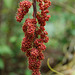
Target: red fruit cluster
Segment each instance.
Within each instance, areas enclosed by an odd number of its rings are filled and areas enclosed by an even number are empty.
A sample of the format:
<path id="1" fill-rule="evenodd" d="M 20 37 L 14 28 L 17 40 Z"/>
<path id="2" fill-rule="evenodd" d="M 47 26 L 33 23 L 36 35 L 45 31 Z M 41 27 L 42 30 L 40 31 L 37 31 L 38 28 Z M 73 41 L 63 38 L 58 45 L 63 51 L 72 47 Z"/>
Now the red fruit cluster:
<path id="1" fill-rule="evenodd" d="M 24 17 L 28 12 L 30 7 L 31 7 L 32 3 L 28 1 L 23 1 L 21 2 L 20 2 L 19 6 L 21 7 L 18 8 L 17 17 L 16 15 L 16 20 L 19 22 L 21 22 Z"/>
<path id="2" fill-rule="evenodd" d="M 36 30 L 35 24 L 37 23 L 36 20 L 37 19 L 28 19 L 30 18 L 26 19 L 26 20 L 22 28 L 23 28 L 23 32 L 25 33 L 25 37 L 23 39 L 22 44 L 22 48 L 21 48 L 23 52 L 28 52 L 28 49 L 29 51 L 31 47 L 32 49 L 33 42 L 35 35 L 35 28 Z"/>
<path id="3" fill-rule="evenodd" d="M 40 8 L 39 9 L 41 10 L 41 14 L 40 12 L 37 12 L 37 16 L 38 22 L 40 25 L 41 26 L 45 26 L 46 25 L 46 21 L 48 21 L 50 17 L 51 16 L 46 14 L 50 12 L 49 11 L 48 8 L 51 4 L 50 0 L 36 0 L 39 2 L 39 6 Z"/>
<path id="4" fill-rule="evenodd" d="M 46 21 L 48 21 L 50 16 L 46 14 L 50 12 L 47 10 L 48 8 L 51 4 L 52 3 L 48 0 L 37 0 L 38 3 L 39 1 L 39 5 L 41 12 L 37 12 L 36 17 L 36 18 L 31 19 L 29 18 L 28 17 L 24 23 L 22 28 L 25 35 L 25 37 L 23 38 L 21 50 L 24 52 L 26 52 L 26 56 L 28 57 L 29 65 L 29 69 L 33 71 L 32 74 L 33 75 L 41 75 L 40 71 L 38 70 L 40 70 L 41 60 L 45 59 L 44 58 L 44 56 L 42 52 L 43 51 L 46 49 L 46 45 L 45 47 L 44 43 L 47 43 L 49 39 L 47 35 L 48 35 L 47 31 L 45 31 L 45 27 L 44 26 L 46 25 Z M 29 11 L 29 7 L 30 8 L 32 4 L 28 1 L 24 1 L 20 2 L 20 8 L 18 10 L 17 17 L 16 18 L 18 22 L 21 22 L 22 18 L 23 20 L 24 14 L 25 16 L 28 11 Z M 37 22 L 36 19 L 37 19 L 40 26 L 40 27 L 37 26 Z"/>

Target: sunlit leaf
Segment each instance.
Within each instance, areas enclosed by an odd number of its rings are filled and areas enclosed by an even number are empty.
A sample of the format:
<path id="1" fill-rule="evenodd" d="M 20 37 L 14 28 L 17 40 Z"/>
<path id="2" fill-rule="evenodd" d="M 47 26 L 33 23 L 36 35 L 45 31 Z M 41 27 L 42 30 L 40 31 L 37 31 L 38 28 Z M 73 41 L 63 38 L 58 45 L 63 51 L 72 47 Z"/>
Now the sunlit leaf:
<path id="1" fill-rule="evenodd" d="M 12 6 L 12 1 L 14 0 L 4 0 L 5 5 L 7 8 L 11 8 Z"/>

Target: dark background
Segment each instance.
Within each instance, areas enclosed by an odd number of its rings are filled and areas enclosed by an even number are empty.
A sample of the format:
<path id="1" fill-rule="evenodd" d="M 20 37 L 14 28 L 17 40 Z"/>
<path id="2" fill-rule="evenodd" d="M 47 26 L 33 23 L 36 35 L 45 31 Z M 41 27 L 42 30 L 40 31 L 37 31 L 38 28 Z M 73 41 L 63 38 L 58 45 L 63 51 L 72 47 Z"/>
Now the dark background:
<path id="1" fill-rule="evenodd" d="M 41 70 L 42 75 L 55 75 L 57 74 L 53 72 L 48 68 L 47 64 L 47 60 L 49 57 L 50 61 L 50 66 L 57 71 L 58 71 L 64 74 L 65 75 L 75 75 L 75 0 L 51 0 L 52 3 L 50 8 L 49 9 L 51 17 L 47 23 L 45 27 L 48 33 L 48 35 L 50 39 L 48 43 L 46 45 L 47 47 L 45 53 L 44 51 L 45 58 L 46 59 L 42 61 Z M 21 48 L 21 43 L 22 39 L 24 36 L 24 34 L 22 30 L 22 26 L 26 18 L 28 18 L 28 15 L 29 15 L 30 18 L 32 18 L 32 14 L 33 10 L 32 7 L 29 11 L 29 14 L 28 14 L 26 15 L 24 20 L 20 23 L 17 22 L 15 16 L 16 18 L 17 7 L 18 9 L 19 3 L 19 2 L 23 0 L 4 0 L 0 0 L 0 75 L 31 75 L 31 71 L 27 68 L 28 64 L 27 59 L 25 55 L 26 54 L 22 52 L 20 48 Z M 38 5 L 37 8 L 38 10 Z"/>

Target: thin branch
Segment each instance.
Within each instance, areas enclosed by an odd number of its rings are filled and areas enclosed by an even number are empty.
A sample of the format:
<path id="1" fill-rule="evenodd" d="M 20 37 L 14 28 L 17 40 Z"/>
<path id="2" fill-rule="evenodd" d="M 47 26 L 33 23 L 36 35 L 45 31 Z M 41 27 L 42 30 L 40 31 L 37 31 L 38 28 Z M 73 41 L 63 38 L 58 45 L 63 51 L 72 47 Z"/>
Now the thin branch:
<path id="1" fill-rule="evenodd" d="M 33 0 L 33 17 L 36 18 L 37 9 L 36 8 L 36 0 Z"/>

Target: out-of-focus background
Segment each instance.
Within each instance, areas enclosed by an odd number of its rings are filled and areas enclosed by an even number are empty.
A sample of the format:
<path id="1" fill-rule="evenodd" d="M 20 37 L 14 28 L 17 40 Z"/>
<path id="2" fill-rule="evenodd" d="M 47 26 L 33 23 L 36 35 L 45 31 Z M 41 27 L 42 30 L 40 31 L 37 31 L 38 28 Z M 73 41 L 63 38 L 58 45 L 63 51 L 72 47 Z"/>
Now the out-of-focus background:
<path id="1" fill-rule="evenodd" d="M 48 68 L 47 64 L 47 60 L 48 58 L 50 59 L 49 63 L 51 67 L 57 71 L 58 71 L 64 74 L 65 75 L 75 75 L 75 0 L 51 0 L 52 3 L 50 8 L 49 9 L 51 17 L 47 23 L 45 27 L 49 35 L 48 35 L 50 39 L 48 43 L 46 45 L 47 47 L 45 53 L 44 51 L 45 59 L 46 60 L 42 61 L 42 65 L 40 70 L 41 70 L 42 75 L 55 75 L 57 74 L 53 72 Z M 17 22 L 15 18 L 18 6 L 19 6 L 19 2 L 23 0 L 0 0 L 0 75 L 31 75 L 31 71 L 27 68 L 28 64 L 27 59 L 25 55 L 26 54 L 22 52 L 20 48 L 21 48 L 21 43 L 22 39 L 24 36 L 24 34 L 22 30 L 22 26 L 26 18 L 28 18 L 28 15 L 29 15 L 30 18 L 32 18 L 32 14 L 33 10 L 32 7 L 29 11 L 29 14 L 28 14 L 26 15 L 24 20 L 20 23 Z"/>

